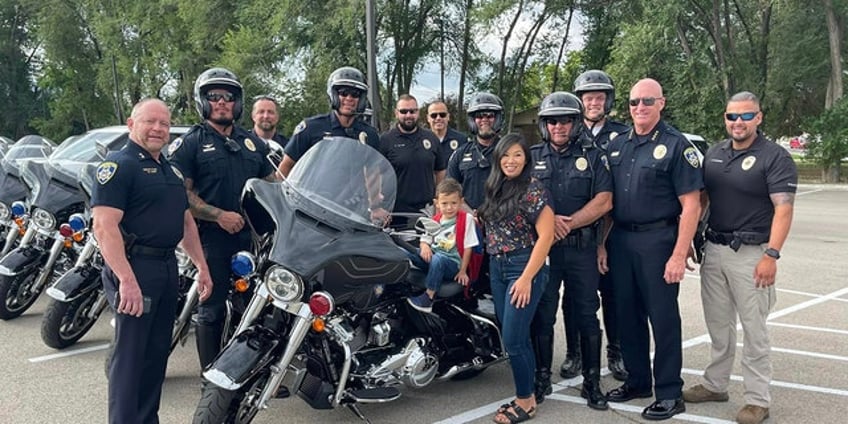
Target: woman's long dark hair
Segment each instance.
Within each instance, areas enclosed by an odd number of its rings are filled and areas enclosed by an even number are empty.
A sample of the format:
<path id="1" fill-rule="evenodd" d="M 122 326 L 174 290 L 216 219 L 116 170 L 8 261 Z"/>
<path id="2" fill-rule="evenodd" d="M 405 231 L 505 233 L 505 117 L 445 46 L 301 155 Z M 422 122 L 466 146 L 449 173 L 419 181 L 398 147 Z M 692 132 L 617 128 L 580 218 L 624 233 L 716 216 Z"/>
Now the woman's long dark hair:
<path id="1" fill-rule="evenodd" d="M 503 137 L 496 146 L 493 155 L 492 169 L 485 185 L 485 201 L 478 210 L 478 217 L 484 222 L 494 222 L 509 217 L 517 215 L 519 211 L 519 200 L 526 194 L 528 186 L 531 180 L 531 156 L 529 147 L 525 139 L 519 133 L 510 133 Z M 510 148 L 516 144 L 521 146 L 525 157 L 525 165 L 520 175 L 508 180 L 501 168 L 500 161 Z"/>

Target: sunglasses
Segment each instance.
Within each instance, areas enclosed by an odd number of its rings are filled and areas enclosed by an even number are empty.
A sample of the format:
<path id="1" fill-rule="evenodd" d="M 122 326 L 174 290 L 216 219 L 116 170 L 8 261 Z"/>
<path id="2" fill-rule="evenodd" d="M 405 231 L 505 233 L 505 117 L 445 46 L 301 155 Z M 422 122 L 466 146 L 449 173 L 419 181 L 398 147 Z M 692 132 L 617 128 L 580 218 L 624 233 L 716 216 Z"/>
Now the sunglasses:
<path id="1" fill-rule="evenodd" d="M 342 97 L 350 97 L 358 99 L 362 96 L 362 91 L 357 89 L 349 88 L 341 88 L 337 90 L 339 96 Z"/>
<path id="2" fill-rule="evenodd" d="M 217 102 L 223 99 L 226 102 L 234 102 L 235 97 L 232 93 L 226 92 L 224 93 L 207 93 L 205 96 L 206 100 L 212 102 Z"/>
<path id="3" fill-rule="evenodd" d="M 478 112 L 474 115 L 475 119 L 494 119 L 495 117 L 495 112 Z"/>
<path id="4" fill-rule="evenodd" d="M 545 120 L 546 124 L 554 126 L 558 124 L 562 125 L 566 125 L 570 124 L 574 122 L 574 118 L 572 117 L 553 117 L 549 118 L 545 118 Z"/>
<path id="5" fill-rule="evenodd" d="M 633 98 L 629 99 L 629 105 L 632 107 L 636 107 L 638 106 L 640 102 L 646 106 L 652 106 L 656 103 L 657 99 L 658 98 L 652 97 L 645 97 L 641 98 Z"/>
<path id="6" fill-rule="evenodd" d="M 447 112 L 433 112 L 435 113 L 430 113 L 429 116 L 432 119 L 436 119 L 437 117 L 442 118 L 448 117 L 447 116 Z"/>
<path id="7" fill-rule="evenodd" d="M 398 113 L 399 113 L 403 115 L 413 114 L 417 114 L 419 110 L 415 109 L 397 109 Z"/>
<path id="8" fill-rule="evenodd" d="M 733 122 L 737 121 L 740 117 L 744 121 L 751 121 L 757 116 L 758 112 L 747 112 L 745 113 L 726 113 L 725 116 L 726 120 Z"/>

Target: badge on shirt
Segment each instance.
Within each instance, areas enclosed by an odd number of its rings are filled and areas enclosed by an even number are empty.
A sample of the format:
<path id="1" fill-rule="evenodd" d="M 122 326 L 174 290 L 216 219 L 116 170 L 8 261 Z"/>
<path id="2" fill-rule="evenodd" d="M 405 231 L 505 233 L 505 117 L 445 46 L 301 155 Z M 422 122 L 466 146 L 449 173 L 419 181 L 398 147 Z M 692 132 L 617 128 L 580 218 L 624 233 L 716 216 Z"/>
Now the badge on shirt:
<path id="1" fill-rule="evenodd" d="M 97 181 L 102 185 L 106 184 L 115 174 L 118 166 L 115 162 L 104 162 L 98 166 L 96 173 Z"/>
<path id="2" fill-rule="evenodd" d="M 206 144 L 202 146 L 202 152 L 209 152 L 214 151 L 216 150 L 214 146 L 214 144 Z"/>
<path id="3" fill-rule="evenodd" d="M 665 145 L 659 144 L 661 145 L 657 145 L 653 151 L 653 157 L 658 160 L 663 158 L 666 156 L 667 152 L 667 148 Z"/>
<path id="4" fill-rule="evenodd" d="M 756 157 L 752 156 L 748 156 L 742 161 L 741 166 L 742 170 L 747 171 L 751 169 L 755 163 L 756 161 Z"/>
<path id="5" fill-rule="evenodd" d="M 449 145 L 451 149 L 452 150 L 456 150 L 458 147 L 458 142 L 456 139 L 452 139 L 451 141 L 450 139 Z"/>
<path id="6" fill-rule="evenodd" d="M 698 152 L 694 147 L 687 147 L 683 153 L 684 157 L 691 166 L 695 168 L 700 168 L 700 161 L 699 157 Z"/>
<path id="7" fill-rule="evenodd" d="M 588 166 L 588 162 L 585 158 L 581 157 L 580 157 L 576 159 L 575 163 L 575 167 L 580 171 L 584 171 L 586 170 Z"/>
<path id="8" fill-rule="evenodd" d="M 425 139 L 422 142 L 424 147 L 426 150 L 430 150 L 432 146 L 432 145 L 430 141 L 431 140 Z"/>
<path id="9" fill-rule="evenodd" d="M 359 139 L 360 143 L 364 145 L 367 144 L 367 133 L 363 131 L 359 133 Z"/>
<path id="10" fill-rule="evenodd" d="M 184 181 L 184 177 L 182 173 L 179 170 L 179 169 L 172 165 L 171 168 L 172 169 L 174 173 L 179 179 Z"/>
<path id="11" fill-rule="evenodd" d="M 306 129 L 306 125 L 305 121 L 301 121 L 294 129 L 292 135 L 293 136 L 301 132 Z"/>
<path id="12" fill-rule="evenodd" d="M 245 139 L 244 142 L 245 147 L 246 147 L 249 151 L 254 152 L 256 151 L 256 147 L 252 141 L 253 140 L 247 139 Z"/>
<path id="13" fill-rule="evenodd" d="M 168 149 L 168 153 L 169 155 L 173 155 L 181 146 L 184 140 L 180 137 L 178 137 L 171 143 Z"/>

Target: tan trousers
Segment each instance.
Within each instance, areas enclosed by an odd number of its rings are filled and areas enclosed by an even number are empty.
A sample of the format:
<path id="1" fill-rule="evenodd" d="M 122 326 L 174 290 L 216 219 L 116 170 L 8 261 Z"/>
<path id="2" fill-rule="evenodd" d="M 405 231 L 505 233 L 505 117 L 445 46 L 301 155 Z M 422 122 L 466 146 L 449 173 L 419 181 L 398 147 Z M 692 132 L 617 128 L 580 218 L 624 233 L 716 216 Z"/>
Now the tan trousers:
<path id="1" fill-rule="evenodd" d="M 711 362 L 705 370 L 705 388 L 715 392 L 727 392 L 736 350 L 736 326 L 738 314 L 743 329 L 742 374 L 744 381 L 746 404 L 754 405 L 768 408 L 771 400 L 769 390 L 772 373 L 770 358 L 770 345 L 766 323 L 767 315 L 776 302 L 775 286 L 756 289 L 752 274 L 767 245 L 742 245 L 736 253 L 730 247 L 707 242 L 704 261 L 701 267 L 701 294 L 706 323 L 711 339 Z"/>

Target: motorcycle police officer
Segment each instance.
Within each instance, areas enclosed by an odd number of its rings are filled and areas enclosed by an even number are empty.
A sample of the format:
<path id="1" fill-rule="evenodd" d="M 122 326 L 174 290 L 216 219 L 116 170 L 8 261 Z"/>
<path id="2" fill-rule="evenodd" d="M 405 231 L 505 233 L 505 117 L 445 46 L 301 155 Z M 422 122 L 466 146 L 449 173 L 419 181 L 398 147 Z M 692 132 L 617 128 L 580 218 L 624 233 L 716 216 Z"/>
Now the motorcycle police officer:
<path id="1" fill-rule="evenodd" d="M 165 103 L 155 99 L 145 99 L 136 104 L 127 123 L 130 141 L 122 150 L 111 152 L 97 170 L 97 182 L 92 197 L 94 233 L 99 243 L 105 263 L 102 278 L 105 293 L 116 313 L 115 348 L 109 367 L 109 423 L 157 423 L 162 384 L 165 376 L 177 303 L 178 278 L 175 248 L 180 243 L 198 269 L 199 296 L 203 301 L 209 296 L 212 284 L 202 250 L 195 223 L 188 209 L 188 203 L 181 175 L 160 153 L 163 146 L 169 141 L 170 113 Z"/>
<path id="2" fill-rule="evenodd" d="M 243 112 L 243 87 L 234 73 L 222 68 L 212 68 L 198 75 L 194 88 L 195 108 L 204 121 L 193 127 L 184 137 L 176 139 L 169 149 L 171 160 L 182 172 L 192 214 L 198 220 L 200 236 L 214 284 L 211 297 L 198 306 L 198 320 L 196 328 L 196 339 L 200 363 L 203 368 L 210 364 L 222 346 L 223 326 L 227 315 L 226 302 L 230 286 L 230 262 L 232 255 L 251 246 L 251 235 L 240 212 L 240 196 L 245 183 L 249 178 L 263 178 L 270 181 L 275 179 L 274 168 L 266 158 L 269 152 L 265 142 L 236 124 Z"/>
<path id="3" fill-rule="evenodd" d="M 574 81 L 574 92 L 584 105 L 583 125 L 589 137 L 593 139 L 596 146 L 606 152 L 609 141 L 618 135 L 629 131 L 629 127 L 608 117 L 615 103 L 615 89 L 611 77 L 602 70 L 589 70 L 579 75 Z M 604 327 L 606 332 L 608 368 L 615 379 L 622 381 L 626 380 L 627 374 L 621 354 L 615 311 L 616 307 L 611 277 L 606 264 L 608 243 L 602 243 L 598 248 L 602 271 L 599 284 L 599 290 L 601 297 Z M 566 341 L 566 358 L 560 369 L 560 375 L 564 378 L 574 378 L 581 370 L 581 353 L 579 333 L 576 323 L 578 319 L 572 315 L 576 309 L 571 305 L 562 304 Z M 566 296 L 566 301 L 571 298 Z M 606 228 L 603 234 L 607 233 Z"/>
<path id="4" fill-rule="evenodd" d="M 358 70 L 352 67 L 340 67 L 330 74 L 327 83 L 327 95 L 332 111 L 327 114 L 317 115 L 303 120 L 296 126 L 285 150 L 285 155 L 278 169 L 283 176 L 287 177 L 295 163 L 314 145 L 325 137 L 334 136 L 353 138 L 378 150 L 380 146 L 379 136 L 373 127 L 360 118 L 364 113 L 368 102 L 366 96 L 368 88 L 364 75 Z"/>
<path id="5" fill-rule="evenodd" d="M 612 207 L 612 181 L 606 158 L 602 150 L 596 147 L 583 129 L 583 105 L 575 95 L 565 92 L 554 92 L 543 99 L 538 112 L 540 133 L 544 142 L 531 147 L 532 175 L 542 182 L 552 195 L 555 215 L 555 242 L 549 254 L 550 266 L 550 279 L 541 298 L 532 326 L 532 338 L 536 359 L 536 397 L 539 402 L 552 391 L 550 381 L 553 350 L 553 332 L 559 300 L 560 283 L 566 283 L 564 304 L 570 308 L 563 311 L 574 317 L 581 336 L 583 383 L 581 393 L 590 408 L 602 410 L 608 409 L 607 401 L 600 389 L 600 351 L 601 343 L 599 323 L 596 315 L 599 307 L 597 252 L 601 219 Z"/>

